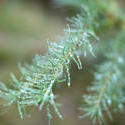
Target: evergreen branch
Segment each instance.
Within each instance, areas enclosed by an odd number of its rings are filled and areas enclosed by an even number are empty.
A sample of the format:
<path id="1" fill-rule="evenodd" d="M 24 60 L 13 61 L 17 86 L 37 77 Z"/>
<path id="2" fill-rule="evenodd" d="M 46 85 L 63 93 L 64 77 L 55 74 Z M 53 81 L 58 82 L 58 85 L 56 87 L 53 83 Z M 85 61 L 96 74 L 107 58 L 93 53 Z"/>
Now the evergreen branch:
<path id="1" fill-rule="evenodd" d="M 111 71 L 109 72 L 103 87 L 101 88 L 98 100 L 96 106 L 95 104 L 95 108 L 98 108 L 101 102 L 106 90 L 111 77 L 111 73 L 112 75 Z"/>
<path id="2" fill-rule="evenodd" d="M 7 101 L 6 106 L 10 106 L 11 105 L 15 102 L 17 103 L 19 113 L 21 118 L 23 118 L 28 107 L 34 106 L 39 106 L 39 109 L 42 110 L 42 108 L 45 104 L 47 111 L 47 115 L 50 120 L 52 118 L 50 113 L 49 104 L 51 104 L 55 110 L 56 113 L 61 119 L 62 117 L 57 108 L 57 106 L 54 100 L 56 96 L 53 93 L 53 88 L 55 83 L 59 83 L 62 81 L 68 81 L 68 85 L 70 88 L 70 63 L 72 59 L 77 65 L 79 70 L 82 69 L 82 64 L 79 55 L 83 50 L 85 54 L 88 50 L 91 54 L 93 54 L 94 56 L 92 47 L 90 43 L 93 37 L 97 38 L 92 29 L 93 29 L 93 25 L 94 15 L 92 16 L 88 14 L 88 10 L 81 8 L 83 9 L 81 14 L 77 14 L 77 16 L 67 20 L 71 21 L 70 22 L 70 23 L 65 31 L 65 36 L 61 38 L 59 43 L 55 42 L 52 42 L 48 43 L 48 53 L 47 53 L 43 56 L 36 55 L 34 59 L 33 60 L 31 65 L 26 64 L 25 67 L 19 65 L 20 70 L 22 74 L 22 75 L 19 80 L 16 78 L 14 74 L 11 74 L 13 89 L 8 89 L 5 85 L 1 83 L 0 86 L 0 97 Z M 64 69 L 66 69 L 66 73 L 65 74 Z M 90 25 L 90 27 L 87 26 Z M 83 12 L 84 9 L 84 14 Z"/>
<path id="3" fill-rule="evenodd" d="M 52 81 L 51 82 L 45 94 L 41 105 L 40 106 L 40 110 L 41 110 L 44 104 L 46 99 L 52 88 L 54 83 L 55 83 L 56 80 L 60 70 L 61 70 L 66 62 L 70 55 L 73 51 L 74 49 L 75 51 L 76 47 L 78 47 L 79 44 L 82 38 L 81 36 L 80 38 L 73 48 L 70 50 L 64 59 L 64 61 L 60 64 L 59 68 L 56 72 L 55 75 L 55 79 Z"/>
<path id="4" fill-rule="evenodd" d="M 113 39 L 114 46 L 113 44 L 112 49 L 113 50 L 109 53 L 105 56 L 109 59 L 101 65 L 97 67 L 97 72 L 95 73 L 95 77 L 94 84 L 88 88 L 88 91 L 91 92 L 90 94 L 86 95 L 83 96 L 84 100 L 84 107 L 80 108 L 80 110 L 84 112 L 84 115 L 80 116 L 80 118 L 82 118 L 86 116 L 89 116 L 93 121 L 94 122 L 99 121 L 100 125 L 101 124 L 104 122 L 105 122 L 104 114 L 106 113 L 110 120 L 111 119 L 112 121 L 112 113 L 115 113 L 119 111 L 123 111 L 124 103 L 125 105 L 125 100 L 124 95 L 125 97 L 124 88 L 125 84 L 124 79 L 125 72 L 124 71 L 124 58 L 125 60 L 124 53 L 124 44 L 125 36 L 123 35 L 124 33 L 124 29 L 122 32 L 118 33 L 116 38 L 115 39 L 115 44 Z M 118 47 L 122 46 L 121 47 L 121 48 Z"/>
<path id="5" fill-rule="evenodd" d="M 109 6 L 107 6 L 107 0 L 101 1 L 103 0 L 78 0 L 74 2 L 73 0 L 61 0 L 62 5 L 67 5 L 76 7 L 81 9 L 81 4 L 83 4 L 81 11 L 81 13 L 72 18 L 68 19 L 69 23 L 68 27 L 64 30 L 66 34 L 58 40 L 61 42 L 52 42 L 48 43 L 48 52 L 44 56 L 36 55 L 33 60 L 31 65 L 27 64 L 24 67 L 20 65 L 19 66 L 21 72 L 21 76 L 19 80 L 15 77 L 15 75 L 11 73 L 12 84 L 13 88 L 11 89 L 7 87 L 4 83 L 0 83 L 0 98 L 4 99 L 2 105 L 6 107 L 11 106 L 15 101 L 18 108 L 19 114 L 22 119 L 26 113 L 28 107 L 38 107 L 41 111 L 44 105 L 46 107 L 47 115 L 49 119 L 49 124 L 51 124 L 52 117 L 50 109 L 51 104 L 55 112 L 59 118 L 63 119 L 63 118 L 57 107 L 55 100 L 56 96 L 53 92 L 54 86 L 55 84 L 68 81 L 67 82 L 68 87 L 70 87 L 70 67 L 72 59 L 76 64 L 79 70 L 83 69 L 82 68 L 82 64 L 80 58 L 81 52 L 85 57 L 88 50 L 94 57 L 93 49 L 91 44 L 91 40 L 98 39 L 93 30 L 93 29 L 98 28 L 96 30 L 103 28 L 103 33 L 105 28 L 109 27 L 112 21 L 109 15 L 108 19 L 106 18 L 109 10 Z M 92 93 L 83 96 L 85 103 L 84 107 L 80 108 L 85 114 L 81 117 L 85 116 L 89 116 L 95 122 L 98 120 L 101 124 L 104 120 L 104 113 L 106 113 L 111 120 L 112 118 L 112 112 L 116 112 L 120 110 L 122 111 L 125 103 L 125 97 L 124 99 L 125 94 L 124 89 L 125 84 L 124 80 L 125 72 L 124 59 L 125 47 L 124 43 L 125 37 L 125 31 L 119 33 L 115 43 L 113 43 L 112 52 L 104 54 L 108 60 L 101 65 L 97 67 L 97 71 L 95 74 L 95 79 L 94 84 L 87 89 Z M 113 19 L 117 20 L 120 19 L 115 15 L 117 10 L 113 13 L 110 15 L 116 18 Z M 114 0 L 110 0 L 110 4 L 114 2 Z M 123 26 L 125 21 L 122 19 Z M 100 24 L 104 25 L 100 28 Z M 110 27 L 112 28 L 112 24 Z"/>

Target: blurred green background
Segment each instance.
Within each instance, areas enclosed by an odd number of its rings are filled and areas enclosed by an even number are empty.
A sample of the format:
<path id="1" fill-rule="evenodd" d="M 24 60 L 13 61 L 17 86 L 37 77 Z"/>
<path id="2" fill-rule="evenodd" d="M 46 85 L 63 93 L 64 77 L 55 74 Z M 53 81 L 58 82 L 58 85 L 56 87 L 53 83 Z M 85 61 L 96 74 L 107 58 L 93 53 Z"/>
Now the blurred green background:
<path id="1" fill-rule="evenodd" d="M 24 63 L 25 62 L 29 62 L 29 64 L 36 53 L 43 54 L 47 51 L 46 42 L 48 38 L 52 41 L 56 40 L 57 36 L 63 34 L 63 28 L 66 27 L 65 17 L 75 15 L 73 14 L 77 12 L 72 8 L 68 9 L 60 7 L 51 0 L 0 0 L 0 80 L 9 84 L 10 73 L 13 72 L 19 77 L 18 62 Z M 58 93 L 60 96 L 58 100 L 62 105 L 60 109 L 64 116 L 64 120 L 59 120 L 53 113 L 54 118 L 51 125 L 92 125 L 91 121 L 88 119 L 79 120 L 78 117 L 79 113 L 77 109 L 81 102 L 81 95 L 85 93 L 85 86 L 89 84 L 93 80 L 93 76 L 88 69 L 92 67 L 87 64 L 83 71 L 78 71 L 74 64 L 71 73 L 72 87 L 69 89 L 64 85 L 55 90 L 55 93 Z M 24 120 L 20 120 L 17 109 L 16 105 L 14 105 L 8 109 L 6 113 L 0 116 L 0 125 L 48 125 L 48 120 L 46 116 L 46 112 L 44 110 L 40 112 L 36 109 L 33 113 L 31 118 L 25 118 Z M 124 125 L 125 119 L 124 121 L 124 116 L 117 115 L 115 120 L 111 123 L 108 124 L 112 125 Z M 4 111 L 3 107 L 0 107 L 0 113 Z M 87 60 L 84 60 L 86 65 Z"/>

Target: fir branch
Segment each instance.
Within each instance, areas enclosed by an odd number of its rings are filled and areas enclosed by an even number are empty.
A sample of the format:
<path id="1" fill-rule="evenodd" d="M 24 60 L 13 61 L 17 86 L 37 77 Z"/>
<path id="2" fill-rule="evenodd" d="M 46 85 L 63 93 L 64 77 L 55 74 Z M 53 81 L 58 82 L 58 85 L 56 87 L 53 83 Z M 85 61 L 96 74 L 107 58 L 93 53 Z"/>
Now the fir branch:
<path id="1" fill-rule="evenodd" d="M 33 60 L 31 65 L 26 64 L 24 67 L 20 65 L 19 66 L 22 75 L 19 80 L 16 78 L 14 74 L 11 74 L 13 89 L 8 89 L 5 85 L 1 83 L 0 86 L 0 97 L 4 99 L 6 101 L 6 106 L 10 106 L 11 105 L 15 102 L 17 103 L 19 113 L 21 118 L 23 118 L 26 113 L 28 107 L 34 106 L 35 107 L 39 106 L 39 109 L 42 110 L 42 107 L 45 106 L 47 110 L 47 115 L 50 120 L 52 119 L 50 111 L 49 104 L 51 104 L 59 118 L 63 118 L 61 114 L 59 112 L 57 108 L 57 104 L 55 102 L 55 97 L 56 97 L 53 92 L 54 85 L 57 83 L 59 84 L 62 80 L 68 81 L 67 85 L 70 87 L 70 70 L 71 60 L 72 60 L 77 64 L 78 68 L 78 69 L 82 69 L 82 64 L 79 57 L 80 53 L 87 52 L 88 50 L 91 54 L 95 55 L 93 53 L 92 45 L 90 43 L 93 37 L 97 38 L 93 30 L 94 14 L 93 16 L 89 15 L 89 14 L 88 10 L 81 8 L 83 9 L 81 14 L 77 14 L 77 16 L 70 19 L 69 18 L 70 23 L 65 31 L 65 36 L 61 38 L 60 37 L 60 42 L 52 42 L 48 43 L 48 53 L 45 54 L 45 56 L 36 55 L 34 59 Z M 64 69 L 66 69 L 66 73 L 65 74 Z M 84 9 L 84 14 L 83 12 Z"/>
<path id="2" fill-rule="evenodd" d="M 58 77 L 58 75 L 61 69 L 62 69 L 69 58 L 69 57 L 72 53 L 74 49 L 75 51 L 76 47 L 78 47 L 80 42 L 82 39 L 82 37 L 80 37 L 80 38 L 73 48 L 70 50 L 64 59 L 64 61 L 60 64 L 59 69 L 58 68 L 55 74 L 55 79 L 52 81 L 51 82 L 48 88 L 49 89 L 47 89 L 45 94 L 41 105 L 40 106 L 40 110 L 41 110 L 44 104 L 47 97 L 51 90 L 53 86 L 53 85 Z M 70 87 L 70 84 L 67 85 Z M 82 36 L 85 34 L 80 35 Z M 70 81 L 69 80 L 69 82 L 70 82 Z"/>
<path id="3" fill-rule="evenodd" d="M 109 59 L 101 65 L 96 68 L 98 69 L 97 72 L 95 74 L 95 79 L 93 85 L 88 88 L 88 91 L 91 93 L 87 95 L 83 95 L 84 101 L 84 107 L 80 108 L 80 110 L 84 112 L 84 115 L 79 117 L 82 118 L 88 115 L 93 121 L 94 122 L 99 121 L 101 125 L 104 122 L 106 122 L 104 116 L 105 112 L 109 118 L 110 119 L 112 120 L 112 113 L 120 111 L 123 111 L 124 103 L 125 105 L 125 100 L 124 95 L 125 97 L 124 88 L 125 84 L 124 79 L 125 72 L 124 71 L 124 61 L 125 57 L 124 56 L 124 52 L 123 48 L 125 47 L 124 44 L 124 31 L 123 31 L 119 33 L 118 34 L 115 40 L 116 41 L 115 44 L 113 39 L 114 46 L 113 44 L 112 49 L 112 51 L 105 56 Z M 120 48 L 118 47 L 119 45 L 123 47 Z"/>
<path id="4" fill-rule="evenodd" d="M 95 104 L 95 108 L 98 108 L 101 102 L 106 90 L 110 80 L 112 72 L 110 70 L 106 78 L 106 80 L 103 87 L 101 88 L 98 100 L 96 106 Z"/>
<path id="5" fill-rule="evenodd" d="M 93 48 L 91 43 L 94 39 L 98 40 L 98 37 L 95 35 L 94 30 L 98 30 L 102 32 L 102 29 L 98 26 L 102 25 L 103 31 L 104 33 L 104 28 L 107 29 L 112 19 L 107 19 L 106 17 L 109 10 L 109 6 L 107 6 L 107 0 L 101 1 L 103 0 L 78 0 L 74 2 L 73 0 L 61 0 L 62 5 L 67 5 L 76 7 L 81 9 L 81 13 L 72 18 L 68 19 L 69 23 L 64 31 L 66 36 L 61 37 L 58 42 L 52 42 L 48 43 L 48 52 L 44 56 L 36 55 L 33 59 L 32 64 L 25 64 L 25 66 L 19 65 L 19 68 L 21 72 L 21 76 L 18 80 L 14 74 L 11 74 L 12 83 L 13 89 L 8 88 L 5 84 L 0 82 L 0 97 L 4 100 L 2 104 L 5 107 L 11 106 L 15 102 L 17 105 L 20 117 L 23 119 L 26 114 L 27 116 L 27 107 L 38 107 L 41 111 L 44 105 L 46 107 L 47 115 L 49 119 L 49 124 L 51 124 L 52 117 L 50 109 L 50 105 L 52 105 L 56 114 L 57 114 L 59 118 L 63 119 L 63 117 L 59 111 L 58 112 L 57 104 L 55 101 L 56 95 L 53 93 L 54 85 L 59 83 L 63 81 L 63 82 L 67 82 L 68 87 L 70 87 L 70 71 L 71 61 L 73 60 L 76 64 L 79 70 L 83 69 L 82 68 L 82 64 L 80 58 L 81 52 L 85 57 L 88 52 L 94 56 Z M 87 90 L 92 93 L 83 96 L 85 104 L 84 107 L 80 108 L 85 114 L 80 117 L 89 116 L 95 123 L 97 120 L 101 123 L 105 121 L 104 116 L 105 112 L 111 120 L 112 118 L 112 112 L 116 112 L 119 110 L 123 111 L 123 106 L 125 102 L 125 97 L 124 89 L 125 84 L 124 79 L 125 74 L 124 57 L 125 49 L 124 43 L 125 37 L 125 31 L 118 33 L 118 38 L 116 38 L 116 42 L 112 44 L 113 46 L 112 52 L 105 54 L 108 60 L 101 65 L 97 67 L 97 71 L 95 74 L 95 79 L 94 84 Z M 112 13 L 113 17 L 118 18 L 115 13 Z M 114 0 L 111 0 L 110 3 L 114 2 Z M 122 20 L 123 24 L 125 21 Z M 83 4 L 82 9 L 81 4 Z"/>

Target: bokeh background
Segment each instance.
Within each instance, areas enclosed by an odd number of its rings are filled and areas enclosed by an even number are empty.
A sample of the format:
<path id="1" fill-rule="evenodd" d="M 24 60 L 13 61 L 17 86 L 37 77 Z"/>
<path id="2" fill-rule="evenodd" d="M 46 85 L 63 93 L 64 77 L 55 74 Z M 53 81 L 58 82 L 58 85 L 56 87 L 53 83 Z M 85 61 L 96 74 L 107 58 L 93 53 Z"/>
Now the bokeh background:
<path id="1" fill-rule="evenodd" d="M 57 39 L 58 35 L 63 35 L 63 31 L 62 29 L 66 27 L 65 17 L 69 17 L 75 14 L 78 11 L 73 8 L 60 7 L 60 6 L 51 0 L 0 0 L 0 81 L 2 81 L 9 85 L 10 75 L 9 75 L 12 71 L 19 77 L 18 62 L 24 63 L 25 62 L 29 62 L 29 64 L 36 53 L 43 54 L 47 51 L 46 42 L 47 39 L 53 41 Z M 93 80 L 93 74 L 91 73 L 92 65 L 98 60 L 84 59 L 84 64 L 86 65 L 82 71 L 78 71 L 75 65 L 72 66 L 71 75 L 72 87 L 69 89 L 64 85 L 55 89 L 55 93 L 57 93 L 61 96 L 56 100 L 60 103 L 63 104 L 60 109 L 64 117 L 64 120 L 59 120 L 53 112 L 53 117 L 52 125 L 92 125 L 91 121 L 88 118 L 80 120 L 78 118 L 79 112 L 77 109 L 80 105 L 82 103 L 81 99 L 81 95 L 85 93 L 86 89 L 86 86 L 90 84 Z M 26 118 L 22 121 L 19 117 L 16 105 L 12 105 L 9 109 L 4 109 L 8 111 L 2 115 L 0 115 L 0 125 L 48 125 L 48 121 L 45 110 L 39 112 L 37 108 L 32 114 L 31 118 Z M 125 116 L 120 114 L 115 116 L 114 121 L 107 124 L 112 125 L 125 125 L 125 119 L 124 121 Z M 121 8 L 124 8 L 124 0 L 119 0 L 120 4 L 121 4 Z M 3 113 L 3 107 L 0 107 L 0 113 Z M 90 64 L 90 60 L 92 61 Z"/>

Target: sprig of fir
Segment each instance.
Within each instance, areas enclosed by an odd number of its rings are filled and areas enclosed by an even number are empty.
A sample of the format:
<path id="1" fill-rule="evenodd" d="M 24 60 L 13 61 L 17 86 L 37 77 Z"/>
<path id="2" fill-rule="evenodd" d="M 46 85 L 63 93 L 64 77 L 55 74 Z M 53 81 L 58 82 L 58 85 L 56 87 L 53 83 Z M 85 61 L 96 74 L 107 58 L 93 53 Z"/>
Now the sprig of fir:
<path id="1" fill-rule="evenodd" d="M 11 89 L 5 86 L 5 84 L 1 83 L 0 84 L 0 98 L 3 98 L 6 102 L 3 106 L 9 106 L 13 104 L 15 102 L 17 105 L 20 116 L 23 119 L 28 107 L 39 107 L 39 110 L 42 110 L 42 107 L 45 106 L 47 110 L 47 116 L 51 121 L 52 117 L 50 110 L 50 105 L 52 105 L 55 111 L 59 118 L 63 118 L 59 111 L 58 110 L 57 105 L 55 101 L 55 94 L 53 93 L 53 89 L 55 84 L 58 84 L 63 81 L 67 81 L 67 84 L 69 88 L 70 86 L 70 70 L 71 60 L 73 60 L 77 65 L 79 70 L 82 69 L 82 64 L 80 60 L 80 53 L 84 53 L 85 56 L 88 51 L 94 56 L 93 49 L 91 44 L 91 40 L 97 38 L 93 30 L 94 15 L 91 16 L 87 8 L 82 9 L 81 13 L 77 15 L 77 16 L 70 19 L 68 19 L 69 23 L 70 23 L 65 30 L 65 36 L 60 38 L 59 41 L 61 42 L 48 42 L 48 52 L 44 56 L 38 55 L 35 56 L 31 64 L 25 64 L 24 66 L 20 65 L 19 66 L 22 75 L 18 80 L 15 75 L 11 74 L 12 83 L 13 89 Z"/>
<path id="2" fill-rule="evenodd" d="M 94 76 L 95 76 L 95 79 L 92 85 L 88 89 L 89 94 L 83 95 L 84 101 L 84 105 L 80 110 L 84 111 L 84 115 L 79 117 L 82 117 L 88 116 L 95 122 L 99 121 L 100 125 L 101 124 L 107 121 L 105 119 L 105 113 L 111 121 L 113 119 L 112 117 L 112 113 L 115 113 L 121 111 L 121 113 L 124 109 L 125 99 L 125 91 L 124 93 L 125 87 L 124 77 L 125 75 L 125 68 L 124 64 L 125 58 L 124 52 L 125 54 L 125 47 L 124 43 L 125 39 L 125 35 L 124 37 L 125 31 L 123 30 L 119 33 L 118 33 L 116 38 L 112 40 L 114 41 L 113 42 L 109 42 L 114 45 L 112 46 L 111 52 L 107 53 L 105 53 L 106 58 L 107 56 L 107 61 L 106 61 L 102 64 L 99 66 L 97 66 L 97 70 Z"/>

